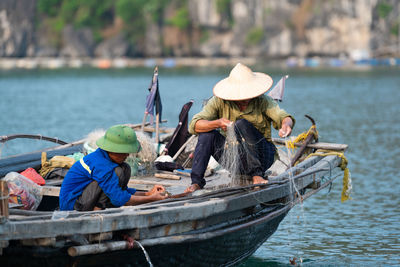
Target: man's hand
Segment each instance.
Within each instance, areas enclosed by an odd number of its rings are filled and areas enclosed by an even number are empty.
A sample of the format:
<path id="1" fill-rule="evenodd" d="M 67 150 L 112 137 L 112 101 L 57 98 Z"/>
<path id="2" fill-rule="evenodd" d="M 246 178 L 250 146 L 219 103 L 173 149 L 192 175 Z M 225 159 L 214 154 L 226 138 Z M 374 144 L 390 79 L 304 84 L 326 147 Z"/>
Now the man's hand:
<path id="1" fill-rule="evenodd" d="M 217 120 L 217 122 L 219 126 L 218 128 L 220 128 L 224 131 L 227 131 L 227 127 L 231 125 L 233 122 L 225 118 L 221 118 Z"/>
<path id="2" fill-rule="evenodd" d="M 185 191 L 183 192 L 186 193 L 191 193 L 195 191 L 200 189 L 200 186 L 197 184 L 192 184 L 191 186 L 187 187 Z"/>
<path id="3" fill-rule="evenodd" d="M 279 131 L 279 136 L 283 138 L 289 136 L 291 134 L 292 130 L 293 122 L 291 118 L 290 117 L 286 117 L 282 122 L 282 126 L 280 130 Z"/>

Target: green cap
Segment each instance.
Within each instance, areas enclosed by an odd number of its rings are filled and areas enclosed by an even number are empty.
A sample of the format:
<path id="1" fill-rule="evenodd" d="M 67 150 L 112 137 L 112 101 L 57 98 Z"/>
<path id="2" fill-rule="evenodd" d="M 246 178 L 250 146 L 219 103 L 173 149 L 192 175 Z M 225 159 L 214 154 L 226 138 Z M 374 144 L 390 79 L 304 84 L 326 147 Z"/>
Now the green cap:
<path id="1" fill-rule="evenodd" d="M 134 130 L 128 126 L 122 125 L 116 125 L 109 128 L 106 132 L 104 136 L 98 139 L 96 143 L 98 147 L 104 150 L 109 152 L 120 153 L 136 153 L 141 150 L 141 146 L 137 139 L 136 134 Z"/>

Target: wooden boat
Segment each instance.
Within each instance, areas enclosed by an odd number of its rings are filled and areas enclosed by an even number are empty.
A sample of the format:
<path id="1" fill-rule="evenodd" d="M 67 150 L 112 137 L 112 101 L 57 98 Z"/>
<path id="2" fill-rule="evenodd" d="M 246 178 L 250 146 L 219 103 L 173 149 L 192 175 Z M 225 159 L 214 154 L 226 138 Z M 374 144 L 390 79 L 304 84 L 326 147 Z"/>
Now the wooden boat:
<path id="1" fill-rule="evenodd" d="M 221 170 L 207 177 L 207 184 L 204 190 L 196 191 L 195 194 L 141 205 L 86 212 L 57 212 L 59 186 L 48 184 L 42 187 L 43 199 L 37 211 L 32 211 L 9 208 L 0 218 L 0 266 L 44 266 L 69 265 L 77 266 L 130 264 L 141 266 L 232 266 L 240 263 L 253 254 L 277 229 L 279 225 L 291 208 L 331 184 L 340 173 L 339 169 L 342 159 L 336 155 L 325 156 L 313 156 L 286 170 L 269 177 L 269 183 L 265 185 L 240 185 L 230 186 L 222 177 Z M 163 184 L 169 192 L 176 194 L 183 191 L 190 183 L 190 178 L 181 173 L 173 173 L 171 177 L 180 178 L 167 180 L 157 177 L 153 174 L 140 177 L 131 177 L 130 186 L 145 190 L 155 184 Z M 11 171 L 21 171 L 28 167 L 39 168 L 41 151 L 27 154 L 0 159 L 0 177 Z M 65 155 L 82 150 L 83 140 L 69 144 L 61 145 L 47 150 L 48 157 L 56 155 Z M 348 145 L 335 144 L 317 142 L 306 145 L 311 149 L 323 148 L 344 152 Z M 272 139 L 277 145 L 285 143 L 283 139 Z"/>

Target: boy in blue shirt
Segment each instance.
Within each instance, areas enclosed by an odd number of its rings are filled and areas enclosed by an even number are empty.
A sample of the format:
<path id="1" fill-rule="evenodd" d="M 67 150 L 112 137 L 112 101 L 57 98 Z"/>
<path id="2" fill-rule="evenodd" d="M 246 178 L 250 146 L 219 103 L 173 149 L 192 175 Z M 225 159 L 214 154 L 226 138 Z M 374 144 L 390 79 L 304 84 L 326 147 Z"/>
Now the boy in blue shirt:
<path id="1" fill-rule="evenodd" d="M 97 210 L 114 207 L 119 207 L 125 205 L 135 205 L 160 200 L 167 198 L 164 187 L 160 185 L 155 185 L 149 192 L 138 192 L 136 189 L 127 187 L 130 177 L 130 166 L 124 162 L 130 153 L 136 153 L 140 151 L 141 147 L 137 139 L 135 132 L 130 127 L 122 125 L 111 126 L 106 132 L 96 143 L 99 148 L 95 151 L 74 164 L 68 172 L 64 179 L 61 187 L 59 199 L 60 205 L 60 210 L 71 210 L 86 211 Z"/>

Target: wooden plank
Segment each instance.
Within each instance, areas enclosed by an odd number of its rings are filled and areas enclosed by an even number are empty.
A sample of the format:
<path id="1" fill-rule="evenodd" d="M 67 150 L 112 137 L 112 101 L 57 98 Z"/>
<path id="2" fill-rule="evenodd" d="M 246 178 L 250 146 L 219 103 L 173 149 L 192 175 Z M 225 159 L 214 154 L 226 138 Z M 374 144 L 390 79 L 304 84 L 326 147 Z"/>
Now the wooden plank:
<path id="1" fill-rule="evenodd" d="M 171 183 L 162 181 L 156 181 L 140 179 L 133 178 L 135 179 L 130 179 L 128 186 L 133 186 L 137 184 L 151 185 L 155 185 L 157 184 L 165 186 L 173 186 L 177 185 L 175 183 Z"/>
<path id="2" fill-rule="evenodd" d="M 150 122 L 144 122 L 146 123 L 132 124 L 128 124 L 130 123 L 124 124 L 124 125 L 128 126 L 135 130 L 137 130 L 141 128 L 142 128 L 142 124 L 143 126 L 147 126 L 150 125 Z M 169 121 L 168 120 L 162 120 L 161 123 L 165 123 Z"/>
<path id="3" fill-rule="evenodd" d="M 98 254 L 111 251 L 114 251 L 130 249 L 130 244 L 126 241 L 112 241 L 108 242 L 95 244 L 76 246 L 69 247 L 67 251 L 69 256 L 74 257 L 93 254 Z"/>
<path id="4" fill-rule="evenodd" d="M 41 187 L 42 193 L 43 195 L 48 196 L 54 196 L 58 197 L 60 192 L 61 187 L 54 186 L 50 186 L 46 185 Z"/>
<path id="5" fill-rule="evenodd" d="M 160 173 L 155 173 L 154 176 L 158 178 L 167 179 L 176 180 L 180 180 L 181 178 L 180 176 L 172 174 Z"/>
<path id="6" fill-rule="evenodd" d="M 307 147 L 317 149 L 323 149 L 339 151 L 345 151 L 348 147 L 348 145 L 346 144 L 327 143 L 323 142 L 315 142 L 317 143 L 312 143 L 307 145 Z M 272 138 L 272 141 L 275 143 L 282 144 L 280 145 L 285 145 L 285 139 L 277 138 Z M 297 146 L 301 146 L 303 144 L 301 143 L 296 143 L 293 145 Z"/>
<path id="7" fill-rule="evenodd" d="M 7 218 L 9 217 L 9 203 L 8 205 L 9 197 L 9 192 L 7 182 L 3 180 L 0 180 L 0 216 Z"/>
<path id="8" fill-rule="evenodd" d="M 174 131 L 174 128 L 160 128 L 159 131 L 159 133 L 170 133 Z M 144 127 L 144 131 L 147 132 L 156 132 L 156 129 L 152 127 Z"/>
<path id="9" fill-rule="evenodd" d="M 191 172 L 187 172 L 178 170 L 177 169 L 173 171 L 173 173 L 179 175 L 189 177 L 191 177 Z"/>
<path id="10" fill-rule="evenodd" d="M 186 203 L 185 205 L 171 206 L 165 206 L 161 209 L 156 206 L 132 206 L 113 210 L 113 213 L 95 212 L 81 212 L 71 211 L 67 217 L 56 221 L 49 219 L 29 221 L 29 217 L 26 221 L 20 221 L 16 222 L 8 221 L 0 225 L 0 235 L 3 240 L 10 240 L 32 238 L 37 238 L 63 236 L 75 234 L 86 234 L 140 228 L 150 227 L 154 226 L 204 218 L 214 214 L 223 213 L 226 209 L 226 203 L 222 199 L 206 201 L 203 203 Z"/>
<path id="11" fill-rule="evenodd" d="M 46 185 L 50 186 L 61 185 L 63 181 L 63 179 L 48 179 L 50 180 L 46 180 Z"/>

